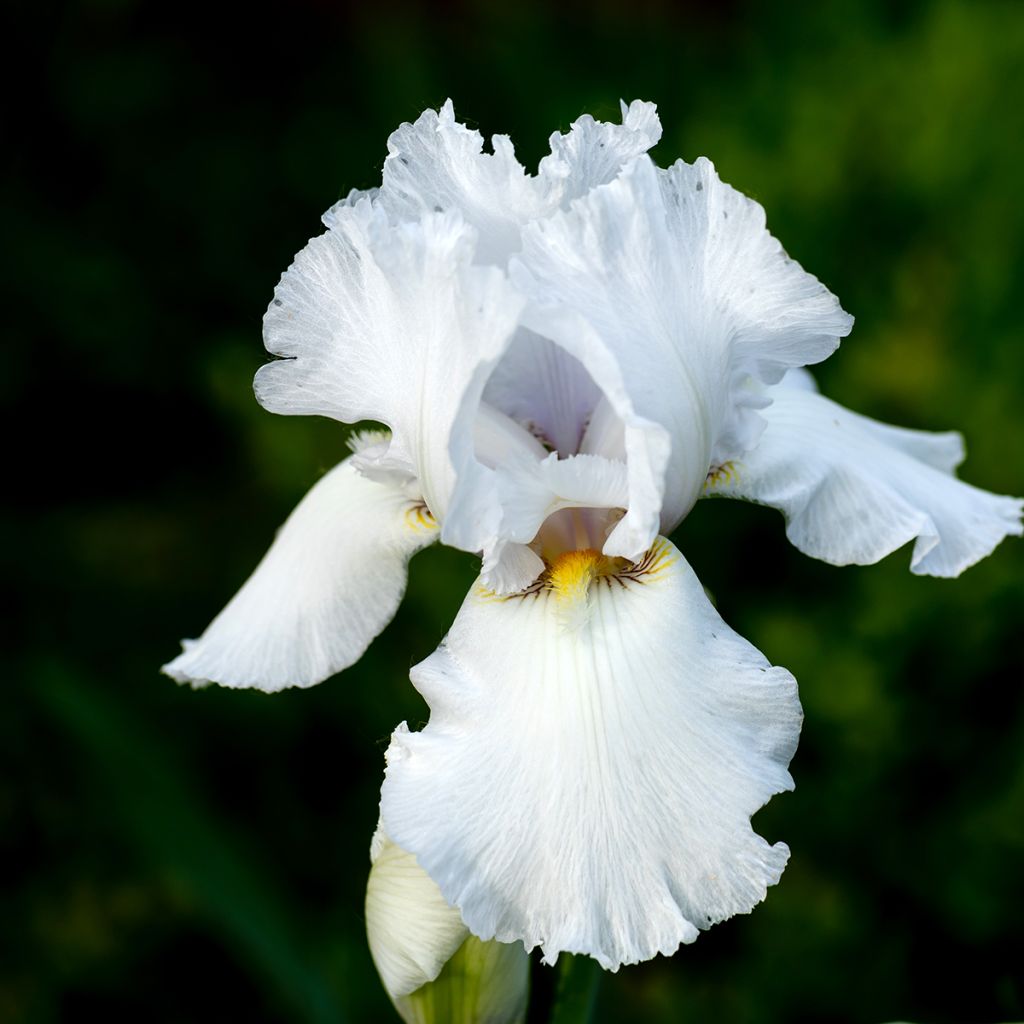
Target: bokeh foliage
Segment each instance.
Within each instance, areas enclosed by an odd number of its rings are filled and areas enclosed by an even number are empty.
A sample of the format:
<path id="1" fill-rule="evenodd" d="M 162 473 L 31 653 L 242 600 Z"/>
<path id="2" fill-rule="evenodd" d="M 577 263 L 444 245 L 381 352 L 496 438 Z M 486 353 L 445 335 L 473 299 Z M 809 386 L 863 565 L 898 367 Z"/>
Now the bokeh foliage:
<path id="1" fill-rule="evenodd" d="M 337 196 L 377 181 L 389 130 L 451 94 L 458 113 L 486 133 L 509 132 L 529 166 L 544 153 L 546 134 L 585 112 L 612 117 L 619 97 L 656 99 L 666 127 L 659 160 L 710 155 L 725 179 L 762 201 L 787 250 L 834 289 L 859 323 L 818 376 L 827 394 L 865 413 L 909 426 L 963 429 L 968 441 L 967 480 L 1001 492 L 1024 492 L 1024 349 L 1020 308 L 1024 239 L 1024 9 L 1017 3 L 670 4 L 651 1 L 553 5 L 483 3 L 247 6 L 95 0 L 58 9 L 14 5 L 7 38 L 33 72 L 10 88 L 5 225 L 11 262 L 4 329 L 12 348 L 1 379 L 11 483 L 0 553 L 12 595 L 0 736 L 0 824 L 5 865 L 0 1010 L 3 1021 L 384 1021 L 390 1012 L 365 948 L 361 905 L 386 739 L 397 721 L 422 722 L 426 713 L 406 674 L 440 640 L 476 570 L 471 556 L 435 549 L 416 557 L 403 610 L 359 666 L 316 689 L 277 695 L 182 689 L 155 673 L 183 635 L 196 635 L 256 563 L 280 521 L 312 482 L 344 454 L 345 430 L 332 422 L 273 417 L 256 406 L 249 381 L 262 360 L 260 319 L 276 280 Z M 1024 709 L 1021 643 L 1024 547 L 1012 541 L 956 583 L 911 577 L 906 550 L 873 568 L 830 569 L 790 549 L 774 512 L 726 502 L 703 502 L 675 536 L 732 626 L 798 677 L 807 720 L 793 769 L 798 788 L 758 814 L 758 829 L 794 850 L 785 878 L 756 913 L 715 928 L 677 955 L 603 978 L 595 1019 L 736 1022 L 996 1021 L 1024 1013 L 1020 912 L 1024 902 Z M 539 1009 L 552 984 L 538 972 Z"/>

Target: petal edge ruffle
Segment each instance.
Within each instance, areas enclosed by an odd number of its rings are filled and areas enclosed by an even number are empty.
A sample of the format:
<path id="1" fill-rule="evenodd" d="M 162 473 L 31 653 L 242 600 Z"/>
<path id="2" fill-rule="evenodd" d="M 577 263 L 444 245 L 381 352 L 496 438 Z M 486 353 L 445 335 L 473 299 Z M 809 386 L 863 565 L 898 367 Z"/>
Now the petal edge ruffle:
<path id="1" fill-rule="evenodd" d="M 539 587 L 526 596 L 504 599 L 476 587 L 467 598 L 443 646 L 413 670 L 412 679 L 431 707 L 431 720 L 421 733 L 399 729 L 393 737 L 382 796 L 382 820 L 390 836 L 415 855 L 476 936 L 542 946 L 548 962 L 564 951 L 593 955 L 607 970 L 673 951 L 712 923 L 751 909 L 780 876 L 789 854 L 784 844 L 770 845 L 752 831 L 749 818 L 773 794 L 793 787 L 787 766 L 796 746 L 801 718 L 794 680 L 721 622 L 689 566 L 669 542 L 660 539 L 646 562 L 618 580 L 594 580 L 581 607 L 580 589 Z"/>
<path id="2" fill-rule="evenodd" d="M 737 497 L 780 509 L 787 519 L 786 537 L 803 553 L 836 565 L 872 564 L 913 540 L 911 570 L 914 574 L 954 578 L 990 553 L 1008 535 L 1021 535 L 1023 501 L 978 489 L 956 478 L 954 471 L 964 455 L 962 438 L 955 432 L 932 433 L 889 426 L 852 412 L 806 387 L 804 375 L 768 389 L 772 403 L 761 414 L 768 423 L 757 447 L 738 460 L 712 469 L 705 488 L 707 496 Z"/>

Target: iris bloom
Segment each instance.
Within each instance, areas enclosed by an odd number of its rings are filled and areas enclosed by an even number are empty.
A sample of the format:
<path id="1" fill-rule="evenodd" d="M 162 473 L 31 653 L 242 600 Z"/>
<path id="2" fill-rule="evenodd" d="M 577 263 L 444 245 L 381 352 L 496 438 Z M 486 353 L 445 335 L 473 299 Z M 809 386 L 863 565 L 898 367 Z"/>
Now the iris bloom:
<path id="1" fill-rule="evenodd" d="M 977 490 L 954 476 L 964 452 L 960 436 L 889 427 L 848 411 L 819 394 L 804 367 L 827 358 L 853 325 L 834 295 L 791 259 L 767 230 L 762 207 L 722 182 L 707 159 L 659 169 L 646 154 L 661 134 L 654 106 L 635 101 L 616 125 L 580 118 L 529 176 L 502 135 L 485 152 L 480 135 L 456 122 L 450 102 L 392 134 L 380 189 L 350 195 L 325 214 L 326 232 L 312 239 L 281 279 L 263 322 L 266 347 L 276 358 L 256 374 L 255 395 L 270 411 L 384 423 L 389 431 L 356 434 L 349 457 L 316 484 L 283 527 L 263 562 L 205 633 L 165 668 L 176 680 L 267 690 L 313 685 L 354 663 L 396 612 L 411 555 L 435 540 L 482 556 L 482 570 L 442 644 L 410 674 L 432 713 L 420 733 L 400 726 L 392 738 L 381 804 L 383 832 L 423 868 L 473 936 L 541 947 L 548 962 L 564 950 L 588 954 L 610 969 L 672 952 L 715 922 L 752 909 L 783 873 L 789 849 L 758 837 L 749 819 L 773 794 L 793 787 L 788 768 L 802 721 L 795 680 L 722 622 L 682 553 L 666 538 L 701 497 L 737 497 L 781 510 L 790 540 L 803 552 L 834 564 L 869 564 L 913 541 L 912 572 L 953 578 L 1021 528 L 1021 501 Z"/>

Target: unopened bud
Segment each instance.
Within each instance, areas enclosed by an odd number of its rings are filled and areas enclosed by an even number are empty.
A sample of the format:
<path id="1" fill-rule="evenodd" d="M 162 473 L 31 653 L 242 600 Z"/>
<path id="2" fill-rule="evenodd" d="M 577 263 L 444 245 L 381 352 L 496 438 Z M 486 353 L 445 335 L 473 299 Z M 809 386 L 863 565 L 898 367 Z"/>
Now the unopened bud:
<path id="1" fill-rule="evenodd" d="M 525 1018 L 529 980 L 529 959 L 522 945 L 480 940 L 468 931 L 457 909 L 448 905 L 434 881 L 419 866 L 414 856 L 391 842 L 379 829 L 371 847 L 371 867 L 366 896 L 366 920 L 370 952 L 389 996 L 405 1024 L 522 1024 Z"/>

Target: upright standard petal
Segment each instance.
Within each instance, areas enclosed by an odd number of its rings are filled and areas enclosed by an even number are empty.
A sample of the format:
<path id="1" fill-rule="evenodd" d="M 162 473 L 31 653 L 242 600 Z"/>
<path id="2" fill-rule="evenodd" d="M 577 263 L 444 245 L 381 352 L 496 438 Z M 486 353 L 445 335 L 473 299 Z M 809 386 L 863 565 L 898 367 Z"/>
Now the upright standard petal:
<path id="1" fill-rule="evenodd" d="M 451 99 L 438 111 L 426 110 L 413 124 L 403 124 L 390 138 L 378 202 L 395 222 L 418 218 L 430 210 L 456 210 L 481 232 L 476 257 L 480 262 L 502 264 L 519 248 L 521 226 L 564 205 L 596 186 L 613 179 L 625 163 L 655 145 L 662 132 L 654 104 L 638 102 L 622 106 L 622 125 L 599 122 L 587 115 L 574 122 L 568 133 L 551 135 L 551 154 L 542 160 L 536 176 L 530 176 L 516 158 L 510 138 L 498 134 L 491 139 L 493 152 L 485 152 L 483 136 L 456 121 Z"/>
<path id="2" fill-rule="evenodd" d="M 334 210 L 331 229 L 308 244 L 280 281 L 264 320 L 265 347 L 272 353 L 285 358 L 262 367 L 255 377 L 256 397 L 271 411 L 293 414 L 324 414 L 348 423 L 366 419 L 387 423 L 393 434 L 387 457 L 388 469 L 403 469 L 417 479 L 428 507 L 442 525 L 446 544 L 478 551 L 495 525 L 478 480 L 481 469 L 473 454 L 473 421 L 487 375 L 514 331 L 521 303 L 499 270 L 471 265 L 477 232 L 456 213 L 428 214 L 423 220 L 394 227 L 368 198 Z M 457 517 L 448 518 L 457 478 L 468 503 Z"/>
<path id="3" fill-rule="evenodd" d="M 519 244 L 519 225 L 537 215 L 541 211 L 540 199 L 529 175 L 517 159 L 508 136 L 498 135 L 492 139 L 493 153 L 484 152 L 481 134 L 456 121 L 451 99 L 437 111 L 427 109 L 414 123 L 403 124 L 389 137 L 382 184 L 377 200 L 396 223 L 419 218 L 428 211 L 456 211 L 481 232 L 477 259 L 485 263 L 502 263 Z"/>
<path id="4" fill-rule="evenodd" d="M 510 265 L 513 278 L 534 301 L 524 319 L 526 326 L 553 339 L 582 360 L 615 406 L 615 396 L 592 369 L 590 352 L 603 345 L 619 363 L 629 408 L 620 396 L 615 411 L 626 425 L 626 444 L 630 446 L 629 416 L 638 416 L 666 428 L 672 439 L 671 459 L 665 474 L 661 526 L 665 533 L 675 526 L 698 498 L 709 465 L 717 453 L 741 451 L 752 446 L 763 424 L 752 411 L 763 403 L 763 393 L 749 381 L 776 382 L 788 367 L 821 360 L 831 353 L 853 323 L 826 288 L 789 258 L 766 229 L 763 208 L 720 181 L 711 163 L 703 159 L 661 171 L 641 156 L 609 184 L 595 188 L 565 211 L 525 227 L 523 252 Z M 635 497 L 609 552 L 635 558 L 653 539 L 634 530 L 627 546 L 623 538 L 641 509 Z"/>
<path id="5" fill-rule="evenodd" d="M 547 212 L 566 207 L 594 187 L 614 180 L 625 165 L 635 158 L 648 152 L 661 138 L 662 128 L 655 104 L 637 100 L 627 105 L 623 100 L 620 104 L 622 121 L 619 125 L 598 121 L 585 114 L 572 124 L 569 133 L 553 133 L 549 140 L 551 154 L 541 160 L 538 170 L 540 185 L 547 192 Z"/>
<path id="6" fill-rule="evenodd" d="M 198 640 L 183 641 L 184 652 L 162 669 L 178 681 L 202 686 L 211 682 L 234 688 L 253 687 L 270 693 L 292 686 L 311 686 L 354 663 L 392 618 L 405 590 L 407 561 L 417 551 L 437 538 L 438 528 L 421 501 L 409 497 L 403 488 L 366 479 L 353 468 L 353 456 L 337 466 L 315 485 L 287 519 L 260 565 Z"/>
<path id="7" fill-rule="evenodd" d="M 588 953 L 609 969 L 671 952 L 712 924 L 752 908 L 778 879 L 789 855 L 784 844 L 771 845 L 753 832 L 749 819 L 773 794 L 793 787 L 787 766 L 796 746 L 801 718 L 794 679 L 770 663 L 719 618 L 687 563 L 670 543 L 661 538 L 641 562 L 627 566 L 590 550 L 564 554 L 528 594 L 502 599 L 478 586 L 469 594 L 443 646 L 413 670 L 411 677 L 431 708 L 430 722 L 419 734 L 400 728 L 393 737 L 382 795 L 382 822 L 391 837 L 416 856 L 475 935 L 542 947 L 549 963 L 561 952 Z"/>
<path id="8" fill-rule="evenodd" d="M 889 426 L 849 411 L 807 387 L 808 374 L 803 373 L 769 389 L 773 403 L 762 413 L 768 424 L 755 450 L 713 468 L 707 479 L 705 494 L 746 499 L 780 509 L 787 519 L 787 537 L 804 553 L 836 565 L 873 563 L 914 539 L 910 570 L 917 574 L 953 578 L 991 552 L 1006 535 L 1021 535 L 1022 500 L 992 494 L 958 480 L 954 474 L 964 455 L 962 438 L 956 433 L 931 433 Z"/>

